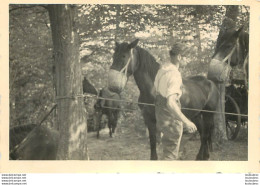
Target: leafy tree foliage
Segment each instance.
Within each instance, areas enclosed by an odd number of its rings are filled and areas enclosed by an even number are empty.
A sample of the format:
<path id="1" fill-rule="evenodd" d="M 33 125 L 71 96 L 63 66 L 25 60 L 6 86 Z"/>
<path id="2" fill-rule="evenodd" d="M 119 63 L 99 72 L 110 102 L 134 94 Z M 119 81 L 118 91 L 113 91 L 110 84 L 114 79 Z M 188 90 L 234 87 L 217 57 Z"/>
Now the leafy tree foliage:
<path id="1" fill-rule="evenodd" d="M 54 96 L 52 68 L 52 44 L 50 34 L 49 20 L 47 12 L 43 7 L 37 6 L 30 6 L 10 5 L 10 26 L 9 28 L 10 40 L 9 44 L 10 54 L 10 109 L 11 125 L 37 123 L 42 117 L 44 113 L 52 104 Z"/>

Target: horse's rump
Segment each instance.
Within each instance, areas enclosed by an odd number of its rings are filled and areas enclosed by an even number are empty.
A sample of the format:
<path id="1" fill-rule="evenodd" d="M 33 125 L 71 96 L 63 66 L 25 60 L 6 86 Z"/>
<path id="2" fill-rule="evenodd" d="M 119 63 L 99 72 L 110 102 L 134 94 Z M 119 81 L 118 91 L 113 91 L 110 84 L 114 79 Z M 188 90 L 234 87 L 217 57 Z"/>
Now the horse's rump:
<path id="1" fill-rule="evenodd" d="M 55 160 L 58 148 L 59 140 L 59 134 L 57 130 L 51 129 L 46 126 L 42 125 L 36 125 L 32 124 L 30 125 L 20 126 L 10 129 L 10 146 L 12 146 L 11 150 L 10 151 L 10 158 L 14 160 L 16 159 L 27 160 Z M 11 138 L 17 137 L 17 135 L 20 142 L 15 141 L 15 143 L 11 143 L 15 140 Z M 21 133 L 23 137 L 22 141 L 20 141 L 21 139 Z M 19 132 L 14 132 L 16 130 Z"/>
<path id="2" fill-rule="evenodd" d="M 96 126 L 98 127 L 97 132 L 97 138 L 99 138 L 99 132 L 101 128 L 103 128 L 104 124 L 103 126 L 101 122 L 102 115 L 106 115 L 108 120 L 108 124 L 110 137 L 112 137 L 112 133 L 114 133 L 116 128 L 118 119 L 121 109 L 121 101 L 120 103 L 121 98 L 120 94 L 118 94 L 109 90 L 108 88 L 103 88 L 99 93 L 99 95 L 98 96 L 102 98 L 98 99 L 94 107 L 95 109 L 95 113 L 94 117 Z"/>
<path id="3" fill-rule="evenodd" d="M 121 102 L 116 100 L 121 100 L 121 96 L 118 94 L 110 91 L 106 88 L 103 88 L 100 92 L 99 96 L 105 99 L 102 99 L 98 100 L 97 105 L 98 103 L 98 107 L 102 109 L 103 113 L 107 114 L 113 112 L 118 112 L 121 107 Z M 112 109 L 109 109 L 110 108 Z"/>
<path id="4" fill-rule="evenodd" d="M 10 151 L 14 149 L 16 145 L 20 144 L 25 137 L 36 127 L 36 124 L 25 124 L 27 125 L 22 125 L 14 126 L 9 129 L 9 149 Z"/>
<path id="5" fill-rule="evenodd" d="M 214 83 L 203 76 L 194 76 L 183 79 L 183 93 L 181 97 L 181 102 L 182 108 L 185 108 L 181 111 L 188 117 L 191 118 L 199 114 L 200 110 L 209 110 L 214 111 L 216 108 L 216 106 L 218 98 L 218 91 Z M 186 110 L 190 108 L 195 109 L 199 110 L 198 111 L 190 110 Z"/>

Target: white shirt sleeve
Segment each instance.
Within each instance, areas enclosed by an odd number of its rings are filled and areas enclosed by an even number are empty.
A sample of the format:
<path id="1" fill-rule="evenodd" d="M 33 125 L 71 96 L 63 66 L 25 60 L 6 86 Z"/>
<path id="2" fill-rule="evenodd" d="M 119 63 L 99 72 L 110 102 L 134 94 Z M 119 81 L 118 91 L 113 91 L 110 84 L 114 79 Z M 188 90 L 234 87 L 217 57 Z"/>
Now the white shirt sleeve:
<path id="1" fill-rule="evenodd" d="M 177 94 L 179 96 L 180 96 L 182 92 L 181 91 L 182 80 L 180 74 L 178 74 L 168 73 L 165 77 L 167 81 L 166 93 L 166 97 L 167 99 L 170 95 Z"/>

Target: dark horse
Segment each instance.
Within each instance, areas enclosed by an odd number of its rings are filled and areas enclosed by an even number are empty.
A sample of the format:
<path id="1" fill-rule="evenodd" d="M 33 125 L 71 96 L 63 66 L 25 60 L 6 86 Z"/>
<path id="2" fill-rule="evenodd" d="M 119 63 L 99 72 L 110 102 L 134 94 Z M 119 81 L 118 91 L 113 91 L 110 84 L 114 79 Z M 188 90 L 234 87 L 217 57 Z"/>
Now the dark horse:
<path id="1" fill-rule="evenodd" d="M 239 30 L 235 31 L 233 30 L 224 32 L 219 38 L 217 42 L 216 49 L 211 61 L 216 60 L 224 63 L 228 63 L 228 59 L 230 62 L 230 66 L 233 67 L 238 65 L 242 65 L 243 67 L 244 72 L 245 76 L 245 85 L 248 89 L 248 68 L 249 62 L 248 58 L 249 46 L 249 34 L 244 31 L 242 26 Z"/>
<path id="2" fill-rule="evenodd" d="M 154 84 L 155 77 L 160 67 L 159 63 L 157 63 L 152 55 L 144 49 L 137 46 L 138 42 L 138 39 L 130 43 L 116 43 L 115 52 L 113 56 L 113 62 L 110 70 L 123 73 L 125 68 L 127 77 L 133 75 L 137 85 L 140 91 L 139 102 L 143 103 L 154 104 L 155 99 Z M 195 76 L 183 80 L 183 94 L 181 98 L 181 102 L 182 108 L 191 108 L 195 109 L 215 111 L 217 102 L 219 97 L 218 91 L 214 83 L 202 76 Z M 213 114 L 209 112 L 203 112 L 187 110 L 183 109 L 183 113 L 195 123 L 199 131 L 201 138 L 201 144 L 199 152 L 196 159 L 199 160 L 205 160 L 209 159 L 209 147 L 211 144 L 211 135 L 213 128 Z M 138 105 L 142 111 L 144 119 L 149 131 L 151 154 L 150 158 L 153 160 L 157 160 L 156 141 L 156 128 L 155 107 L 148 105 Z M 121 91 L 122 87 L 117 88 L 112 86 L 110 90 Z"/>
<path id="3" fill-rule="evenodd" d="M 226 69 L 228 68 L 232 69 L 232 67 L 237 66 L 242 66 L 244 74 L 244 80 L 243 78 L 244 83 L 239 82 L 240 86 L 239 88 L 232 85 L 226 88 L 226 93 L 225 112 L 248 114 L 248 85 L 249 87 L 248 78 L 248 69 L 249 61 L 248 57 L 249 49 L 249 34 L 244 31 L 242 26 L 239 30 L 230 30 L 222 33 L 219 37 L 217 43 L 215 52 L 210 63 L 210 65 L 217 63 L 221 66 L 226 66 L 222 69 Z M 243 122 L 247 122 L 247 117 L 235 116 L 226 114 L 225 116 L 226 120 L 227 128 L 231 128 L 229 124 L 230 120 L 238 122 L 235 128 L 236 133 L 235 131 L 232 136 L 233 140 L 236 137 L 240 127 L 240 123 L 241 117 Z M 231 78 L 231 84 L 236 84 L 240 80 L 233 79 L 227 72 L 226 80 Z M 211 78 L 208 78 L 217 82 L 219 81 Z M 216 68 L 214 66 L 213 71 L 216 71 Z M 224 84 L 224 82 L 221 83 Z"/>
<path id="4" fill-rule="evenodd" d="M 120 100 L 121 98 L 122 97 L 118 94 L 114 92 L 112 92 L 107 88 L 102 88 L 99 93 L 99 97 L 104 98 L 108 98 L 106 99 L 98 99 L 95 105 L 94 104 L 95 114 L 94 116 L 95 124 L 97 127 L 97 138 L 99 138 L 99 132 L 102 128 L 102 124 L 101 121 L 102 115 L 106 115 L 108 120 L 108 124 L 109 132 L 110 137 L 112 137 L 113 133 L 116 133 L 115 132 L 120 114 L 121 112 L 121 105 L 120 101 L 118 101 L 108 100 L 111 99 Z"/>
<path id="5" fill-rule="evenodd" d="M 120 95 L 114 92 L 110 92 L 108 88 L 104 88 L 102 89 L 98 92 L 96 89 L 89 81 L 85 76 L 83 82 L 82 80 L 83 88 L 83 93 L 91 94 L 99 96 L 101 98 L 109 98 L 105 99 L 98 99 L 95 104 L 94 106 L 95 112 L 93 116 L 94 122 L 94 126 L 90 124 L 88 124 L 88 131 L 93 130 L 93 126 L 97 133 L 97 138 L 99 138 L 99 133 L 102 128 L 104 128 L 104 126 L 101 121 L 102 115 L 106 115 L 108 120 L 108 122 L 109 134 L 111 138 L 114 132 L 115 134 L 115 132 L 120 114 L 121 113 L 120 109 L 121 105 L 119 101 L 114 101 L 108 99 L 114 99 L 118 100 L 122 99 Z M 84 100 L 85 104 L 86 102 L 86 97 Z M 105 108 L 108 107 L 110 108 Z"/>
<path id="6" fill-rule="evenodd" d="M 29 124 L 25 125 L 21 125 L 10 128 L 9 134 L 10 136 L 9 151 L 10 149 L 10 159 L 15 160 L 55 160 L 57 155 L 59 140 L 59 134 L 58 132 L 43 125 Z"/>

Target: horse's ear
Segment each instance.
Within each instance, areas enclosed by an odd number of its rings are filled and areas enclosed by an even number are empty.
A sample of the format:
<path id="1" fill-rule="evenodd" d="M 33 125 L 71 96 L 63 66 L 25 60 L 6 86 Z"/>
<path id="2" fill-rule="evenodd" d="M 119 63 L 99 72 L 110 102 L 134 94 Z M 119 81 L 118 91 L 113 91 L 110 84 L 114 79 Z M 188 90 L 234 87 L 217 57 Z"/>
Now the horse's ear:
<path id="1" fill-rule="evenodd" d="M 139 41 L 139 39 L 137 39 L 128 45 L 129 49 L 131 49 L 136 47 Z"/>

